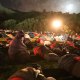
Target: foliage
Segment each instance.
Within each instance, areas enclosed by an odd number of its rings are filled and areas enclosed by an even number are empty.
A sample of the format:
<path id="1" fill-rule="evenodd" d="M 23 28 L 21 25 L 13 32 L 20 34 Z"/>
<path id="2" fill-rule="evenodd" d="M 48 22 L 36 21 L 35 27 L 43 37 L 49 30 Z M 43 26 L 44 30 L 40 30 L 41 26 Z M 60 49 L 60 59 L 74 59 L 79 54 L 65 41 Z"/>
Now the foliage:
<path id="1" fill-rule="evenodd" d="M 8 29 L 14 29 L 16 25 L 16 20 L 12 19 L 8 19 L 10 20 L 7 20 L 3 22 L 3 26 Z"/>
<path id="2" fill-rule="evenodd" d="M 43 10 L 43 12 L 32 11 L 30 12 L 24 12 L 16 11 L 13 13 L 7 13 L 6 10 L 4 14 L 4 11 L 0 12 L 0 25 L 1 29 L 2 27 L 6 29 L 6 28 L 9 29 L 16 29 L 20 30 L 22 29 L 26 31 L 39 31 L 37 32 L 42 31 L 55 31 L 53 30 L 52 30 L 50 24 L 53 19 L 58 18 L 62 20 L 64 24 L 63 23 L 64 31 L 65 32 L 75 32 L 80 33 L 80 13 L 76 14 L 75 13 L 71 14 L 67 13 L 55 12 L 50 11 L 52 12 L 47 12 Z"/>

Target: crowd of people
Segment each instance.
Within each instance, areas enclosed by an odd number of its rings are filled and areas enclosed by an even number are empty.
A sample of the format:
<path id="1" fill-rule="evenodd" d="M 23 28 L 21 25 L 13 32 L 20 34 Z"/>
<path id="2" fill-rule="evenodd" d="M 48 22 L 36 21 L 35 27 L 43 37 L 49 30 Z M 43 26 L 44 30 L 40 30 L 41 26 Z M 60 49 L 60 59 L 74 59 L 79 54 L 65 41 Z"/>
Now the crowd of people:
<path id="1" fill-rule="evenodd" d="M 16 62 L 21 62 L 30 61 L 31 59 L 31 55 L 37 56 L 37 55 L 41 57 L 43 59 L 54 61 L 54 60 L 56 61 L 62 56 L 68 53 L 74 53 L 78 55 L 80 55 L 79 50 L 80 45 L 79 36 L 75 37 L 77 36 L 72 36 L 72 37 L 67 34 L 62 35 L 58 36 L 54 36 L 54 34 L 46 33 L 45 34 L 31 33 L 26 34 L 22 31 L 19 31 L 13 39 L 13 40 L 10 41 L 8 52 L 9 56 L 10 59 L 15 62 L 18 61 Z"/>
<path id="2" fill-rule="evenodd" d="M 63 69 L 67 71 L 73 75 L 77 77 L 80 77 L 80 69 L 79 71 L 80 63 L 80 36 L 78 34 L 74 35 L 66 34 L 56 34 L 48 32 L 46 33 L 26 32 L 28 33 L 21 31 L 8 32 L 4 31 L 6 32 L 1 32 L 0 34 L 4 34 L 9 37 L 6 38 L 6 46 L 2 47 L 3 45 L 2 41 L 0 44 L 2 49 L 3 47 L 5 51 L 6 50 L 6 51 L 8 58 L 9 62 L 19 64 L 17 63 L 23 64 L 27 62 L 35 61 L 33 59 L 33 57 L 38 57 L 42 60 L 52 61 L 56 61 L 58 64 L 60 69 Z M 39 74 L 40 77 L 41 75 L 40 79 L 38 78 L 36 79 L 43 80 L 55 80 L 54 78 L 50 77 L 46 78 L 43 74 L 40 73 L 40 70 L 38 74 L 37 72 L 37 69 L 32 67 L 29 67 L 22 69 L 9 78 L 8 80 L 27 80 L 27 79 L 31 80 L 35 80 L 37 73 L 38 75 Z M 0 55 L 0 56 L 2 60 L 4 56 Z M 5 48 L 7 47 L 7 51 Z M 2 52 L 0 53 L 1 55 L 2 53 Z M 7 45 L 8 43 L 8 47 Z M 36 75 L 34 75 L 35 73 Z M 25 79 L 22 79 L 23 78 Z"/>

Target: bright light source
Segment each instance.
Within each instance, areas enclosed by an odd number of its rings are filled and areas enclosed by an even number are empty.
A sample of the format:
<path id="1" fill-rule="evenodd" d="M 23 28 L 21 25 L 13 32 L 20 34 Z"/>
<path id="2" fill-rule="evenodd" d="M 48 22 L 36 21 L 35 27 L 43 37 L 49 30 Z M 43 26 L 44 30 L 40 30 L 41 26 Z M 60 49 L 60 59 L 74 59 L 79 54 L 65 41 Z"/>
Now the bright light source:
<path id="1" fill-rule="evenodd" d="M 59 20 L 54 20 L 51 25 L 53 25 L 51 26 L 57 29 L 61 27 L 62 26 L 62 22 Z"/>

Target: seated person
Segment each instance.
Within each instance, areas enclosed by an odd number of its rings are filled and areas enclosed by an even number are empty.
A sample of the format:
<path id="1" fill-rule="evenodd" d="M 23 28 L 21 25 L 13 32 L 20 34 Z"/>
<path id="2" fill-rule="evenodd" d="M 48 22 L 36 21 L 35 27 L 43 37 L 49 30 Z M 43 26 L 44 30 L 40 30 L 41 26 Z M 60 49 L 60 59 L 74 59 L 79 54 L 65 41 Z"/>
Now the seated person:
<path id="1" fill-rule="evenodd" d="M 8 52 L 10 60 L 14 62 L 16 62 L 20 63 L 18 62 L 23 63 L 30 60 L 30 56 L 29 51 L 28 51 L 26 46 L 23 42 L 24 38 L 24 33 L 21 31 L 19 31 L 16 35 L 14 39 L 11 41 Z"/>

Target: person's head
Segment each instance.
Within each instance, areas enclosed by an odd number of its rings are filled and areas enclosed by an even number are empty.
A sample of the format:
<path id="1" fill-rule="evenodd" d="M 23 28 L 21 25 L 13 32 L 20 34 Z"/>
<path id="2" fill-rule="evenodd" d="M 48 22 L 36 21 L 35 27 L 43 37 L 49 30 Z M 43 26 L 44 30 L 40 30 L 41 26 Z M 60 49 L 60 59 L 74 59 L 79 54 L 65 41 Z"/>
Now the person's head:
<path id="1" fill-rule="evenodd" d="M 39 64 L 34 63 L 30 64 L 27 66 L 35 68 L 36 69 L 41 69 L 41 66 Z"/>
<path id="2" fill-rule="evenodd" d="M 55 78 L 51 77 L 47 77 L 47 80 L 57 80 Z"/>
<path id="3" fill-rule="evenodd" d="M 17 38 L 21 38 L 24 37 L 24 32 L 22 31 L 18 31 L 16 35 Z"/>
<path id="4" fill-rule="evenodd" d="M 37 78 L 39 74 L 42 74 L 41 66 L 38 64 L 32 63 L 34 64 L 28 64 L 26 68 L 21 69 L 21 71 L 26 71 L 24 72 L 28 71 L 36 76 L 34 77 Z"/>

